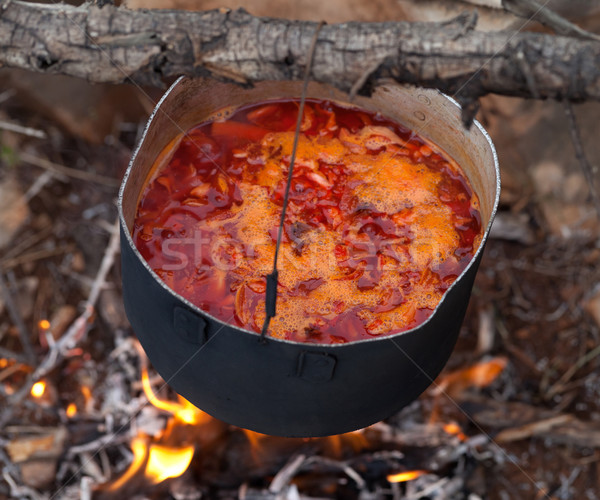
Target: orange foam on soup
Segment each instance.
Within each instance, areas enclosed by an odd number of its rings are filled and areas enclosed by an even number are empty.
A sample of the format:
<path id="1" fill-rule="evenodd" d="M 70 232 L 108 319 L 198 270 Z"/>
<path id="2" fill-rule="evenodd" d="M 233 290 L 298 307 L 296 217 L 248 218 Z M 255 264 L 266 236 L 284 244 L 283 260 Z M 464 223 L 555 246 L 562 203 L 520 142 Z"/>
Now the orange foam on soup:
<path id="1" fill-rule="evenodd" d="M 277 315 L 270 323 L 270 336 L 313 343 L 339 343 L 395 333 L 417 326 L 431 315 L 442 296 L 467 265 L 482 238 L 478 198 L 454 161 L 407 129 L 377 114 L 327 101 L 307 100 L 298 144 L 279 260 Z M 156 168 L 139 201 L 133 235 L 137 247 L 152 268 L 174 291 L 221 320 L 259 333 L 265 317 L 265 276 L 271 272 L 299 105 L 298 100 L 278 100 L 241 107 L 223 121 L 207 121 L 190 130 L 163 155 L 173 154 L 165 165 Z"/>

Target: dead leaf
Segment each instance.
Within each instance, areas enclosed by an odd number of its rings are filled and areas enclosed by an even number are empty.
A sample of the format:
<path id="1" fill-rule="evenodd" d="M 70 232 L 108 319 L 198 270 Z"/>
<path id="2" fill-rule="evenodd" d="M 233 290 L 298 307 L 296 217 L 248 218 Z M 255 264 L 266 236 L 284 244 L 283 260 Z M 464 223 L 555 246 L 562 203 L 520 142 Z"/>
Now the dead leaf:
<path id="1" fill-rule="evenodd" d="M 29 208 L 21 190 L 15 179 L 12 176 L 0 181 L 0 250 L 11 242 L 29 216 Z"/>
<path id="2" fill-rule="evenodd" d="M 597 325 L 600 326 L 600 291 L 594 295 L 585 303 L 584 308 L 593 318 Z"/>
<path id="3" fill-rule="evenodd" d="M 21 477 L 24 484 L 33 488 L 40 489 L 50 486 L 56 480 L 57 459 L 36 459 L 21 464 L 20 467 Z"/>
<path id="4" fill-rule="evenodd" d="M 58 340 L 74 320 L 77 315 L 77 310 L 74 306 L 67 304 L 57 309 L 55 313 L 51 316 L 50 323 L 50 330 L 54 339 Z"/>
<path id="5" fill-rule="evenodd" d="M 6 444 L 6 450 L 13 462 L 18 463 L 24 462 L 31 459 L 58 457 L 62 453 L 67 433 L 65 428 L 61 427 L 55 428 L 41 428 L 32 435 L 29 428 L 10 427 L 6 429 L 11 434 L 15 433 L 17 435 Z"/>

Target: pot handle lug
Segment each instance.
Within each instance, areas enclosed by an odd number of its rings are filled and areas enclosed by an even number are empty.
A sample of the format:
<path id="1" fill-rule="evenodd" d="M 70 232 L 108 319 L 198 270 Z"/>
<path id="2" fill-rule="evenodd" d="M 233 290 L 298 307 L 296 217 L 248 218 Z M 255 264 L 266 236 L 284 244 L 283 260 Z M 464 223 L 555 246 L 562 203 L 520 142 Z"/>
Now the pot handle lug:
<path id="1" fill-rule="evenodd" d="M 325 352 L 303 351 L 299 354 L 296 375 L 300 378 L 313 383 L 325 383 L 333 378 L 335 366 L 337 362 L 336 357 Z"/>
<path id="2" fill-rule="evenodd" d="M 205 343 L 208 339 L 208 335 L 206 329 L 207 324 L 205 319 L 186 308 L 175 306 L 174 311 L 173 321 L 175 333 L 188 342 L 201 345 Z"/>

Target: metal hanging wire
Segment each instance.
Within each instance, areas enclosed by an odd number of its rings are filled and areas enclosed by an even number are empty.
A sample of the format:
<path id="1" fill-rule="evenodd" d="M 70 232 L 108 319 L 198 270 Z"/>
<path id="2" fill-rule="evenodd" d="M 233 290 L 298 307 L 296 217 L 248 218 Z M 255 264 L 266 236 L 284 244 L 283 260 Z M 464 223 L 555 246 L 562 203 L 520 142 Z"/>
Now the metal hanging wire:
<path id="1" fill-rule="evenodd" d="M 293 144 L 286 186 L 283 201 L 281 216 L 279 224 L 273 264 L 273 269 L 271 273 L 266 276 L 265 309 L 266 314 L 261 333 L 261 342 L 265 343 L 267 333 L 271 319 L 276 315 L 276 306 L 278 279 L 278 274 L 277 263 L 284 225 L 295 160 L 300 131 L 303 118 L 307 89 L 312 66 L 313 58 L 317 43 L 319 33 L 325 22 L 321 20 L 316 28 L 312 38 L 308 53 L 298 115 L 296 124 Z"/>

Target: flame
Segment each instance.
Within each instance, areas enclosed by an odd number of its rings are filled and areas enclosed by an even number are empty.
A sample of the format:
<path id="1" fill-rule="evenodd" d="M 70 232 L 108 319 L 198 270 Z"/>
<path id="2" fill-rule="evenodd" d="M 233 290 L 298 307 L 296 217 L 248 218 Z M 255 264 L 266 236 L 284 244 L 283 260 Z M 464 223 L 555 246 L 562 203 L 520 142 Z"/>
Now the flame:
<path id="1" fill-rule="evenodd" d="M 242 428 L 241 430 L 243 431 L 250 444 L 252 450 L 255 450 L 259 448 L 259 444 L 261 440 L 269 436 L 257 432 Z"/>
<path id="2" fill-rule="evenodd" d="M 148 445 L 147 439 L 141 435 L 132 440 L 131 447 L 133 454 L 133 459 L 127 470 L 115 481 L 108 488 L 109 491 L 115 491 L 119 489 L 134 477 L 144 464 L 146 464 L 144 474 L 153 484 L 157 484 L 169 478 L 177 477 L 185 472 L 192 460 L 195 449 L 193 445 L 180 447 L 172 447 L 155 444 Z"/>
<path id="3" fill-rule="evenodd" d="M 368 441 L 364 433 L 364 429 L 358 429 L 360 430 L 352 431 L 347 433 L 334 435 L 329 436 L 326 438 L 334 456 L 341 456 L 343 447 L 344 444 L 348 445 L 356 452 L 368 446 Z"/>
<path id="4" fill-rule="evenodd" d="M 451 423 L 446 424 L 443 426 L 443 430 L 447 433 L 451 435 L 455 435 L 462 441 L 466 440 L 467 438 L 465 434 L 462 431 L 460 427 L 457 423 L 453 422 L 449 422 Z"/>
<path id="5" fill-rule="evenodd" d="M 422 475 L 426 474 L 426 471 L 420 470 L 414 470 L 393 474 L 387 475 L 387 480 L 391 483 L 395 483 L 404 482 L 416 479 Z"/>
<path id="6" fill-rule="evenodd" d="M 204 422 L 210 418 L 207 414 L 197 408 L 183 397 L 178 396 L 178 402 L 163 400 L 159 399 L 153 391 L 151 385 L 149 378 L 148 372 L 145 368 L 142 372 L 142 384 L 143 390 L 149 402 L 157 408 L 170 413 L 180 422 L 185 424 L 192 425 L 198 424 Z"/>
<path id="7" fill-rule="evenodd" d="M 150 448 L 147 465 L 146 464 L 145 475 L 155 484 L 160 483 L 166 479 L 177 477 L 184 473 L 188 467 L 192 459 L 195 450 L 193 445 L 177 448 L 153 444 Z"/>
<path id="8" fill-rule="evenodd" d="M 44 394 L 46 389 L 46 385 L 44 381 L 40 381 L 33 384 L 33 385 L 30 392 L 33 397 L 37 398 L 41 398 Z"/>
<path id="9" fill-rule="evenodd" d="M 331 446 L 334 456 L 340 456 L 342 448 L 342 442 L 341 437 L 338 433 L 337 435 L 332 435 L 326 438 L 328 441 L 330 446 Z"/>
<path id="10" fill-rule="evenodd" d="M 89 386 L 83 384 L 80 388 L 82 394 L 84 398 L 84 402 L 83 409 L 84 413 L 88 413 L 89 414 L 94 412 L 94 400 L 92 392 Z"/>
<path id="11" fill-rule="evenodd" d="M 364 433 L 364 429 L 360 429 L 358 430 L 349 432 L 341 435 L 342 439 L 345 439 L 351 445 L 355 452 L 357 452 L 362 449 L 367 447 L 369 443 Z"/>
<path id="12" fill-rule="evenodd" d="M 193 425 L 202 423 L 211 417 L 194 406 L 184 398 L 178 396 L 178 401 L 168 401 L 159 399 L 154 393 L 152 389 L 147 369 L 143 368 L 142 373 L 142 384 L 143 390 L 150 403 L 158 409 L 166 411 L 172 415 L 163 431 L 152 439 L 142 433 L 132 440 L 133 460 L 126 472 L 109 486 L 109 491 L 115 491 L 119 489 L 135 476 L 143 468 L 144 477 L 153 484 L 157 484 L 167 479 L 177 477 L 183 474 L 191 463 L 195 450 L 195 445 L 168 446 L 158 442 L 164 442 L 172 437 L 172 433 L 180 424 Z"/>
<path id="13" fill-rule="evenodd" d="M 77 405 L 76 407 L 75 403 L 71 403 L 67 406 L 66 411 L 66 416 L 69 418 L 73 418 L 77 413 Z"/>
<path id="14" fill-rule="evenodd" d="M 81 391 L 84 397 L 86 406 L 90 403 L 92 399 L 92 395 L 91 391 L 89 387 L 85 385 L 81 385 Z"/>
<path id="15" fill-rule="evenodd" d="M 50 329 L 50 325 L 51 327 L 50 321 L 46 319 L 43 319 L 38 322 L 38 326 L 40 329 L 41 330 L 46 330 Z"/>
<path id="16" fill-rule="evenodd" d="M 240 428 L 243 432 L 250 445 L 250 453 L 255 463 L 261 463 L 262 461 L 260 452 L 263 448 L 260 443 L 264 439 L 269 437 L 268 435 L 249 430 L 248 429 Z"/>
<path id="17" fill-rule="evenodd" d="M 8 365 L 8 360 L 4 358 L 0 358 L 0 369 L 3 369 L 7 367 Z"/>
<path id="18" fill-rule="evenodd" d="M 141 437 L 137 437 L 132 440 L 131 445 L 133 455 L 133 459 L 129 467 L 122 476 L 110 485 L 109 491 L 115 491 L 125 484 L 133 477 L 143 464 L 146 459 L 148 447 L 145 439 Z"/>
<path id="19" fill-rule="evenodd" d="M 476 387 L 480 388 L 485 387 L 493 382 L 502 372 L 507 364 L 507 358 L 503 357 L 497 357 L 485 362 L 481 362 L 463 369 L 449 373 L 442 377 L 436 389 L 437 394 L 445 391 L 452 396 L 456 397 L 469 387 Z"/>

